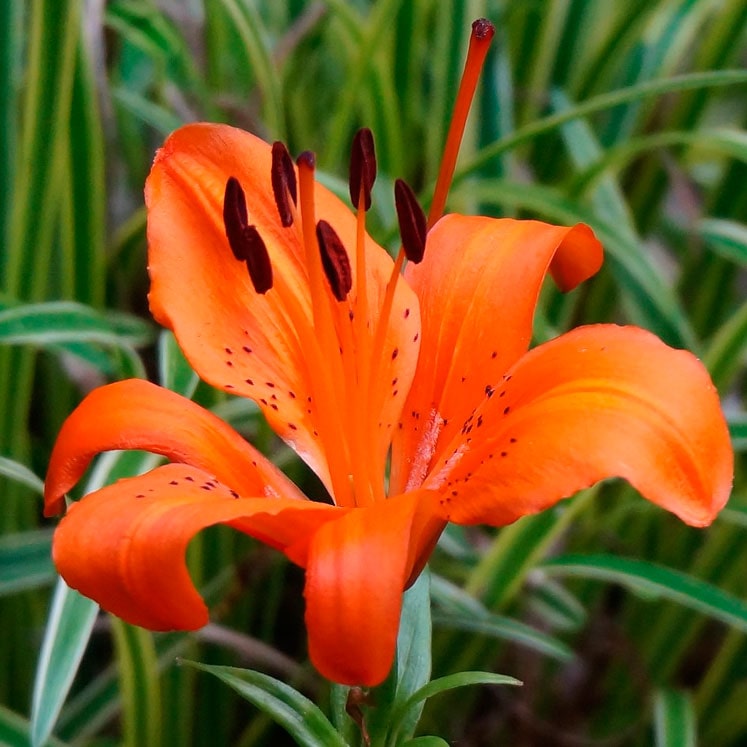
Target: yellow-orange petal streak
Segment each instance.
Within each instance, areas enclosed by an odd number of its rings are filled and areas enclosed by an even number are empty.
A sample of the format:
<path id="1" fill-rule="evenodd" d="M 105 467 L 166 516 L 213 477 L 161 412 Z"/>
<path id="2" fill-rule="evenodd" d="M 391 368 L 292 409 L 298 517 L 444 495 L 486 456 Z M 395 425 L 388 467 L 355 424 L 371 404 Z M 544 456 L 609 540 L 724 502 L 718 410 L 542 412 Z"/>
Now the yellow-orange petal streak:
<path id="1" fill-rule="evenodd" d="M 84 473 L 93 456 L 103 451 L 119 449 L 139 449 L 163 455 L 172 461 L 187 463 L 215 475 L 226 485 L 244 495 L 274 495 L 300 500 L 305 497 L 276 467 L 223 421 L 195 403 L 175 393 L 143 380 L 133 379 L 110 384 L 92 391 L 66 420 L 53 449 L 45 484 L 45 514 L 51 515 L 62 511 L 64 494 L 73 487 Z"/>
<path id="2" fill-rule="evenodd" d="M 728 499 L 733 477 L 733 457 L 728 430 L 715 388 L 702 364 L 689 352 L 671 349 L 650 333 L 635 327 L 597 325 L 578 328 L 532 350 L 513 368 L 501 386 L 470 422 L 468 431 L 455 440 L 425 485 L 441 490 L 437 504 L 443 517 L 461 523 L 505 524 L 525 514 L 541 511 L 555 502 L 608 477 L 623 477 L 647 498 L 695 526 L 708 525 Z M 472 440 L 462 456 L 458 455 L 467 439 Z"/>
<path id="3" fill-rule="evenodd" d="M 434 535 L 442 526 L 430 511 L 428 497 L 424 490 L 383 501 L 371 507 L 355 509 L 339 520 L 327 523 L 312 538 L 307 562 L 306 601 L 306 620 L 309 636 L 309 652 L 313 663 L 324 676 L 341 684 L 375 686 L 385 679 L 393 662 L 402 601 L 402 594 L 414 566 L 421 562 L 424 551 L 433 547 Z"/>
<path id="4" fill-rule="evenodd" d="M 69 586 L 98 602 L 103 608 L 128 622 L 153 630 L 196 629 L 208 622 L 207 608 L 191 581 L 185 562 L 185 552 L 190 539 L 203 528 L 219 523 L 228 524 L 281 550 L 292 545 L 305 543 L 326 522 L 336 518 L 344 511 L 328 505 L 284 499 L 241 497 L 210 474 L 186 465 L 170 464 L 137 477 L 123 480 L 90 494 L 71 506 L 55 532 L 53 550 L 54 563 Z"/>
<path id="5" fill-rule="evenodd" d="M 533 315 L 541 285 L 549 267 L 567 291 L 596 272 L 602 263 L 602 248 L 590 229 L 582 224 L 571 228 L 530 221 L 449 215 L 440 220 L 428 235 L 424 259 L 420 264 L 407 266 L 406 277 L 418 296 L 421 309 L 421 350 L 415 382 L 403 411 L 403 425 L 395 440 L 392 464 L 392 493 L 419 486 L 443 447 L 461 429 L 465 420 L 497 385 L 503 373 L 527 350 L 531 337 Z"/>
<path id="6" fill-rule="evenodd" d="M 319 438 L 319 407 L 332 411 L 340 402 L 316 402 L 313 377 L 328 375 L 310 352 L 313 315 L 299 221 L 287 229 L 281 225 L 271 186 L 271 146 L 248 133 L 225 125 L 194 124 L 180 129 L 171 135 L 157 155 L 146 185 L 151 310 L 158 321 L 172 330 L 193 367 L 209 384 L 257 401 L 274 430 L 296 450 L 331 489 L 326 453 L 340 444 L 322 444 Z M 227 179 L 233 175 L 245 191 L 249 223 L 256 227 L 268 250 L 274 278 L 274 286 L 262 296 L 254 291 L 244 263 L 235 260 L 227 242 L 223 220 L 223 201 Z M 400 355 L 386 371 L 385 385 L 397 378 L 401 384 L 399 394 L 386 396 L 382 419 L 385 437 L 397 421 L 404 395 L 413 377 L 417 352 L 409 344 L 420 329 L 416 298 L 403 283 L 395 298 L 396 314 L 402 317 L 410 310 L 407 323 L 395 326 L 387 341 L 387 356 L 398 348 Z M 352 212 L 327 189 L 315 185 L 315 216 L 330 223 L 348 250 L 354 279 L 356 275 L 356 219 Z M 370 328 L 375 325 L 392 262 L 384 250 L 366 236 L 367 303 Z"/>

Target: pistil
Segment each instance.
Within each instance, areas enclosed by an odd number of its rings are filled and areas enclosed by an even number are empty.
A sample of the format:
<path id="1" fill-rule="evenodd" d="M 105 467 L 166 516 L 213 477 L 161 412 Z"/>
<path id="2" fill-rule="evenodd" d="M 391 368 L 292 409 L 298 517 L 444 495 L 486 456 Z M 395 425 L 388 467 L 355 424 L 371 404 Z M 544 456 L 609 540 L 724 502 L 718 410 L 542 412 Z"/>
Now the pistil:
<path id="1" fill-rule="evenodd" d="M 492 23 L 484 18 L 473 22 L 467 57 L 457 96 L 435 189 L 428 217 L 428 230 L 432 227 L 443 214 L 448 193 L 451 184 L 459 150 L 462 140 L 467 118 L 473 99 L 477 84 L 495 29 Z"/>

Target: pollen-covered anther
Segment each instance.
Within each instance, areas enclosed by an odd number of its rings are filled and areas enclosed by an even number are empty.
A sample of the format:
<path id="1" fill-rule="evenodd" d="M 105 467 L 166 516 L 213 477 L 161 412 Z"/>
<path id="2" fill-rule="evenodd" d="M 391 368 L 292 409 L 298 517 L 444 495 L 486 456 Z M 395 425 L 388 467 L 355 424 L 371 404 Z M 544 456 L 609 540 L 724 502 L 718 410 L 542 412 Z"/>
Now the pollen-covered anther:
<path id="1" fill-rule="evenodd" d="M 276 141 L 272 146 L 271 184 L 275 201 L 282 225 L 287 228 L 293 224 L 293 211 L 291 207 L 290 200 L 297 206 L 297 184 L 295 171 L 291 157 L 286 147 L 282 142 Z"/>
<path id="2" fill-rule="evenodd" d="M 344 301 L 352 287 L 352 271 L 347 253 L 341 240 L 331 225 L 326 220 L 320 220 L 315 227 L 321 255 L 322 265 L 334 297 L 339 301 Z"/>
<path id="3" fill-rule="evenodd" d="M 417 264 L 422 260 L 424 255 L 427 231 L 426 216 L 413 191 L 405 181 L 398 178 L 395 183 L 395 203 L 403 249 L 408 261 Z"/>
<path id="4" fill-rule="evenodd" d="M 351 201 L 354 207 L 360 208 L 359 202 L 363 193 L 363 207 L 367 212 L 371 206 L 371 191 L 376 178 L 377 166 L 373 136 L 371 130 L 367 128 L 361 128 L 355 134 L 351 148 L 349 187 Z"/>

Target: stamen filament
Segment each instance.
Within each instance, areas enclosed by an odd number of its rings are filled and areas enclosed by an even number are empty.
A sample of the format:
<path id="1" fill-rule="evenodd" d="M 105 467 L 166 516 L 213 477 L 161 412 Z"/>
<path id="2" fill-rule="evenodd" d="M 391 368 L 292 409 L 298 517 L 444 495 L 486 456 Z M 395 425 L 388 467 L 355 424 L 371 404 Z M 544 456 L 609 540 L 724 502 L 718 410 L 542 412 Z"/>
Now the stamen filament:
<path id="1" fill-rule="evenodd" d="M 311 380 L 320 387 L 319 393 L 315 392 L 316 406 L 324 432 L 322 437 L 329 465 L 335 501 L 340 506 L 356 506 L 356 499 L 350 477 L 354 472 L 348 440 L 344 435 L 349 418 L 344 394 L 341 408 L 340 393 L 345 393 L 345 373 L 340 354 L 340 346 L 331 308 L 331 293 L 327 290 L 317 241 L 314 198 L 314 155 L 307 152 L 300 155 L 297 161 L 299 175 L 299 200 L 302 234 L 309 277 L 314 330 L 323 358 L 319 372 Z"/>
<path id="2" fill-rule="evenodd" d="M 386 287 L 385 294 L 375 328 L 375 332 L 371 352 L 371 377 L 368 389 L 369 411 L 369 428 L 372 434 L 376 432 L 374 417 L 382 404 L 374 400 L 373 394 L 377 391 L 376 382 L 380 380 L 386 334 L 389 324 L 396 287 L 403 267 L 405 256 L 404 251 L 400 249 L 394 262 L 390 276 Z"/>
<path id="3" fill-rule="evenodd" d="M 495 32 L 493 24 L 485 19 L 480 19 L 473 22 L 467 57 L 456 100 L 432 202 L 428 217 L 428 230 L 432 227 L 443 214 L 448 193 L 454 173 L 457 158 L 467 119 L 478 81 L 490 44 Z"/>

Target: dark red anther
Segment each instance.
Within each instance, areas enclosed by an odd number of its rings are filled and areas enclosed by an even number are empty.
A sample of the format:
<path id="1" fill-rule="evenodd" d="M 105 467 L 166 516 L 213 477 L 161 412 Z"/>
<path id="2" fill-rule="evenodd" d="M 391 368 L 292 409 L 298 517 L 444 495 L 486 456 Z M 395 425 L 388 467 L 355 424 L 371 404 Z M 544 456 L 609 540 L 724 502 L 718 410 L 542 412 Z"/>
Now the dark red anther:
<path id="1" fill-rule="evenodd" d="M 245 194 L 238 180 L 234 177 L 230 177 L 227 181 L 224 195 L 223 214 L 225 230 L 230 247 L 236 259 L 241 260 L 245 259 L 242 238 L 243 229 L 247 226 L 248 220 Z"/>
<path id="2" fill-rule="evenodd" d="M 352 143 L 351 150 L 349 187 L 352 206 L 360 208 L 361 189 L 363 193 L 363 206 L 366 211 L 371 208 L 371 192 L 376 176 L 377 166 L 373 136 L 371 130 L 367 128 L 362 128 L 357 131 Z"/>
<path id="3" fill-rule="evenodd" d="M 322 264 L 333 294 L 338 301 L 344 301 L 352 287 L 352 273 L 348 256 L 342 241 L 329 223 L 321 219 L 316 225 L 316 232 L 321 254 Z"/>
<path id="4" fill-rule="evenodd" d="M 476 19 L 472 24 L 472 34 L 474 38 L 481 41 L 484 40 L 491 41 L 495 33 L 495 28 L 492 22 L 484 18 Z"/>
<path id="5" fill-rule="evenodd" d="M 285 145 L 278 141 L 273 143 L 272 152 L 271 183 L 276 204 L 283 227 L 290 227 L 293 222 L 293 212 L 288 198 L 297 206 L 297 187 L 295 170 L 289 153 Z"/>
<path id="6" fill-rule="evenodd" d="M 252 283 L 257 293 L 264 294 L 273 287 L 273 274 L 269 254 L 264 241 L 255 226 L 250 225 L 245 227 L 242 233 L 242 240 L 246 255 L 245 259 Z"/>
<path id="7" fill-rule="evenodd" d="M 427 230 L 426 225 L 426 216 L 413 191 L 403 179 L 397 179 L 395 183 L 395 203 L 403 249 L 408 261 L 417 264 L 423 259 L 425 248 Z"/>
<path id="8" fill-rule="evenodd" d="M 236 178 L 231 177 L 227 180 L 224 198 L 223 213 L 225 229 L 230 248 L 236 260 L 246 262 L 252 284 L 258 293 L 264 294 L 273 286 L 273 275 L 268 251 L 265 244 L 256 227 L 248 224 L 248 216 L 244 191 Z"/>

